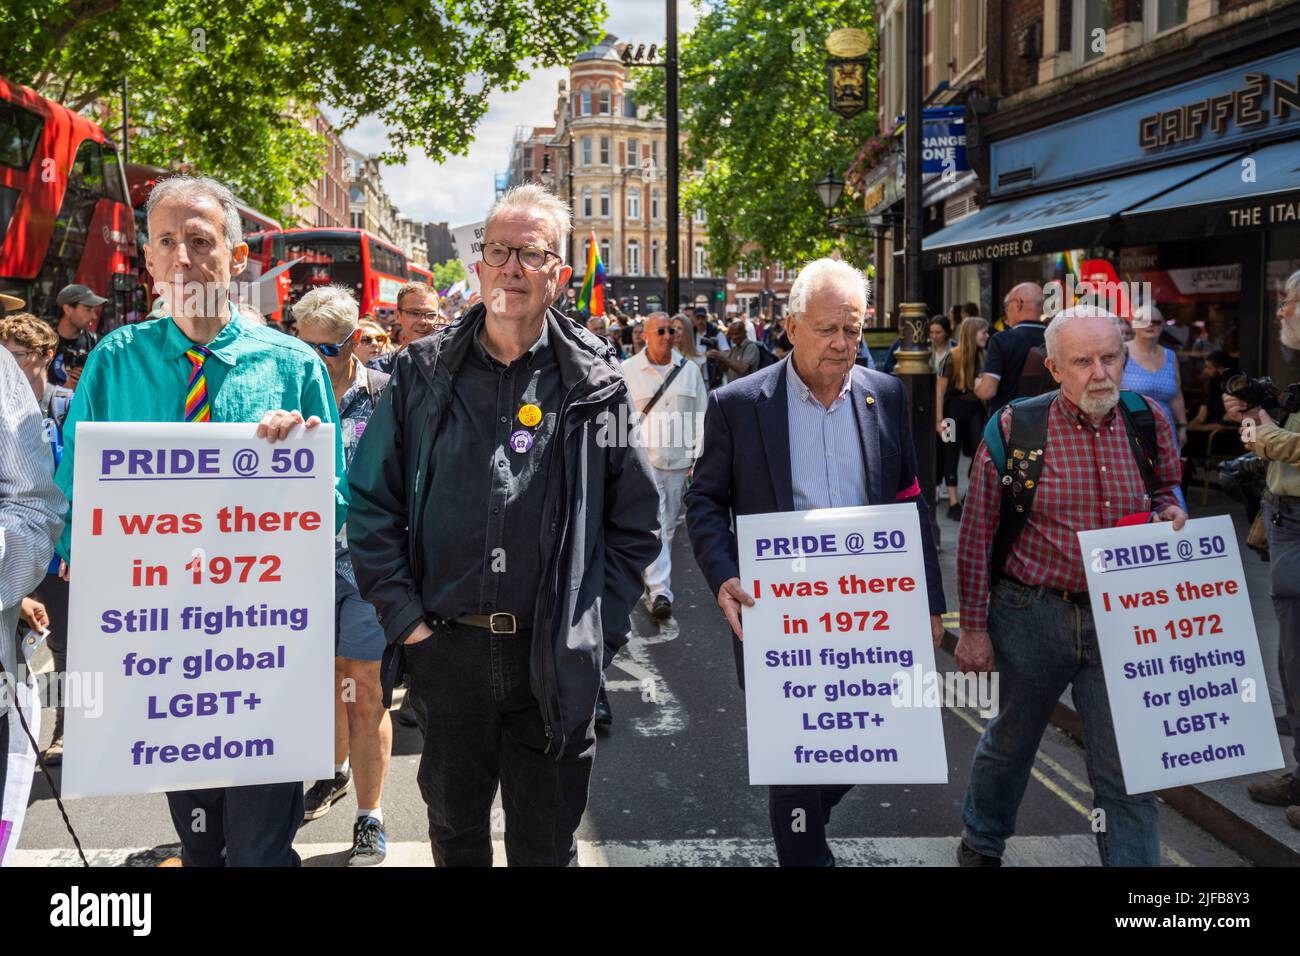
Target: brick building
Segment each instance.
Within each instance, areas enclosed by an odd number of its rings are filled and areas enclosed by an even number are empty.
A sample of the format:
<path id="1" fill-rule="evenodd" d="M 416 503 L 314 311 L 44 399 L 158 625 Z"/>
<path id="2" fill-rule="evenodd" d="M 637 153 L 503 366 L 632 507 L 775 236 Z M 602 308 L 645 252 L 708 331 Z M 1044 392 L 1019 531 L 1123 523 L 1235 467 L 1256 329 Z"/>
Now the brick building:
<path id="1" fill-rule="evenodd" d="M 570 67 L 569 77 L 558 84 L 556 106 L 550 126 L 517 129 L 510 151 L 508 184 L 541 181 L 571 203 L 574 215 L 574 239 L 571 257 L 577 285 L 585 274 L 587 250 L 593 231 L 608 274 L 608 295 L 627 311 L 645 313 L 666 307 L 667 243 L 665 156 L 666 123 L 637 108 L 627 88 L 630 69 L 621 62 L 622 42 L 608 33 L 596 46 L 580 55 Z M 707 258 L 707 225 L 701 212 L 682 209 L 679 226 L 679 266 L 681 306 L 704 305 L 716 312 L 743 311 L 756 316 L 764 305 L 780 311 L 790 283 L 773 268 L 762 267 L 751 280 L 748 267 L 742 280 L 734 269 L 725 276 L 716 275 Z"/>

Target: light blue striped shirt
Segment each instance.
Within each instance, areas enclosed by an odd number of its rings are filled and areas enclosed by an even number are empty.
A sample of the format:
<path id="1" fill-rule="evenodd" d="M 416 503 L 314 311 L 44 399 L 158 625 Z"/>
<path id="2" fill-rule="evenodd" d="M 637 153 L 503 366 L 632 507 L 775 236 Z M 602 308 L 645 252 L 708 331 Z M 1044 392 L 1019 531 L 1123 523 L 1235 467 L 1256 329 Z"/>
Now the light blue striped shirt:
<path id="1" fill-rule="evenodd" d="M 850 397 L 852 370 L 845 377 L 841 391 L 827 410 L 797 374 L 792 355 L 786 364 L 787 398 L 793 503 L 796 510 L 867 505 L 866 474 L 857 425 Z"/>

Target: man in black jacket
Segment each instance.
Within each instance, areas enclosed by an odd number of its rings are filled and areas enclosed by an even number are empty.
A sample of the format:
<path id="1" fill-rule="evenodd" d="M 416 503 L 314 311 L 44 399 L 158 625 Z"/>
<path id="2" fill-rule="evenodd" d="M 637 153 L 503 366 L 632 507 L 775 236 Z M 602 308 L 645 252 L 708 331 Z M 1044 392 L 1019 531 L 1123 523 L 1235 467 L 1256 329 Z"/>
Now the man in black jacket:
<path id="1" fill-rule="evenodd" d="M 611 348 L 549 306 L 572 273 L 561 257 L 570 227 L 569 208 L 545 189 L 532 183 L 507 192 L 489 212 L 478 270 L 484 301 L 449 328 L 412 344 L 395 363 L 393 377 L 357 448 L 349 477 L 352 499 L 347 532 L 359 589 L 376 607 L 389 644 L 382 667 L 385 699 L 407 669 L 425 709 L 426 730 L 418 780 L 428 808 L 432 849 L 437 865 L 491 865 L 490 808 L 499 783 L 506 816 L 505 850 L 510 865 L 567 865 L 576 861 L 575 832 L 585 808 L 595 744 L 593 720 L 602 665 L 626 638 L 631 608 L 642 592 L 642 573 L 658 554 L 657 495 L 643 451 L 610 432 L 609 422 L 632 418 L 627 391 Z"/>

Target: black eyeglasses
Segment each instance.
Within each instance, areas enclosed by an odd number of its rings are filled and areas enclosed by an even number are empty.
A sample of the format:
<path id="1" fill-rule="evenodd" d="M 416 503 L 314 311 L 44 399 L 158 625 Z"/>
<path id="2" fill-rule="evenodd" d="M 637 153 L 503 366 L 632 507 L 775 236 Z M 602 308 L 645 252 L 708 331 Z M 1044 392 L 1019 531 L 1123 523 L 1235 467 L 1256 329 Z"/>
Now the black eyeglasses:
<path id="1" fill-rule="evenodd" d="M 676 336 L 681 334 L 680 330 L 660 327 L 654 331 L 659 336 L 665 336 L 663 335 Z"/>
<path id="2" fill-rule="evenodd" d="M 327 357 L 338 357 L 343 347 L 352 339 L 356 332 L 349 334 L 346 338 L 336 344 L 320 343 L 311 343 L 321 354 Z"/>
<path id="3" fill-rule="evenodd" d="M 543 267 L 550 256 L 560 260 L 559 255 L 543 248 L 532 246 L 515 247 L 499 242 L 489 242 L 484 244 L 481 257 L 486 264 L 493 267 L 501 267 L 507 263 L 512 253 L 516 254 L 519 264 L 529 271 L 538 271 Z"/>

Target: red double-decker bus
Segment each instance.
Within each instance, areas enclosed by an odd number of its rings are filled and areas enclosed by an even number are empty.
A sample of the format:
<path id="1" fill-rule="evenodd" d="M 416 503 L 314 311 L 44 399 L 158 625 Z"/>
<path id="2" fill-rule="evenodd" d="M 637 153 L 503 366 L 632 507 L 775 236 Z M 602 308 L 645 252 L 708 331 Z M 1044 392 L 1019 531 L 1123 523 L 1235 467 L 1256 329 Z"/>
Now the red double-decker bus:
<path id="1" fill-rule="evenodd" d="M 434 290 L 434 278 L 431 271 L 414 265 L 409 265 L 410 277 L 412 281 L 419 281 L 424 283 Z"/>
<path id="2" fill-rule="evenodd" d="M 140 251 L 136 261 L 136 269 L 146 297 L 152 291 L 152 280 L 145 265 L 143 248 L 147 240 L 147 225 L 145 207 L 153 188 L 162 180 L 176 173 L 158 167 L 131 163 L 125 165 L 128 193 L 133 209 Z M 242 203 L 237 203 L 243 236 L 247 237 L 252 234 L 266 232 L 277 232 L 281 230 L 280 223 L 265 214 Z M 255 283 L 260 276 L 256 263 L 252 261 L 250 269 L 236 279 L 242 283 Z M 278 302 L 277 296 L 273 293 L 254 296 L 248 292 L 249 298 L 260 298 L 269 302 Z"/>
<path id="3" fill-rule="evenodd" d="M 141 312 L 136 263 L 136 231 L 118 151 L 100 127 L 91 120 L 37 94 L 33 90 L 0 78 L 0 290 L 25 299 L 29 312 L 51 318 L 57 317 L 56 295 L 63 286 L 76 282 L 107 298 L 97 329 L 102 332 Z"/>
<path id="4" fill-rule="evenodd" d="M 362 314 L 370 312 L 383 319 L 395 314 L 397 290 L 412 277 L 408 261 L 400 249 L 361 229 L 339 228 L 317 228 L 258 233 L 246 238 L 250 249 L 250 265 L 257 275 L 264 276 L 288 264 L 280 283 L 280 297 L 273 312 L 265 303 L 261 310 L 272 320 L 281 321 L 284 305 L 291 305 L 312 289 L 326 284 L 337 284 L 349 288 L 356 296 Z"/>

